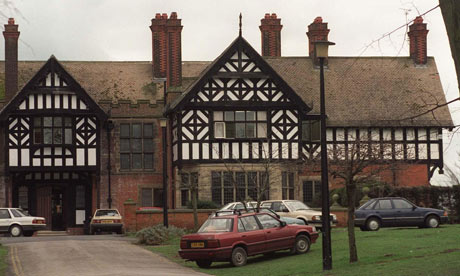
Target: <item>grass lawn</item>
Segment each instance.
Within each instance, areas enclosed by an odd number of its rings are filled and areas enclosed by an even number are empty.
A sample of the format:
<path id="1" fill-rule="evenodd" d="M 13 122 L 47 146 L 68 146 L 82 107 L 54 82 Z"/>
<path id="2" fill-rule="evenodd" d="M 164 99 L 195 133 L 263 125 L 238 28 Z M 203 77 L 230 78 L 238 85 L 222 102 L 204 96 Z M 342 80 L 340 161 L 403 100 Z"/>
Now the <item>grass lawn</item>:
<path id="1" fill-rule="evenodd" d="M 8 248 L 2 245 L 0 245 L 0 274 L 1 276 L 5 275 L 7 267 L 7 266 Z"/>
<path id="2" fill-rule="evenodd" d="M 322 267 L 321 236 L 307 254 L 290 256 L 287 252 L 278 252 L 272 257 L 268 258 L 261 255 L 249 258 L 246 266 L 237 268 L 233 267 L 228 263 L 215 263 L 208 269 L 199 269 L 194 262 L 186 262 L 181 259 L 177 252 L 179 248 L 179 239 L 171 240 L 170 244 L 162 246 L 151 246 L 147 248 L 185 266 L 190 267 L 196 270 L 214 275 L 335 275 L 402 275 L 406 276 L 413 275 L 460 275 L 460 225 L 445 225 L 436 229 L 400 228 L 393 228 L 381 229 L 377 232 L 364 232 L 356 228 L 357 242 L 359 262 L 350 265 L 348 261 L 348 241 L 346 229 L 340 228 L 332 230 L 333 270 L 322 273 Z"/>

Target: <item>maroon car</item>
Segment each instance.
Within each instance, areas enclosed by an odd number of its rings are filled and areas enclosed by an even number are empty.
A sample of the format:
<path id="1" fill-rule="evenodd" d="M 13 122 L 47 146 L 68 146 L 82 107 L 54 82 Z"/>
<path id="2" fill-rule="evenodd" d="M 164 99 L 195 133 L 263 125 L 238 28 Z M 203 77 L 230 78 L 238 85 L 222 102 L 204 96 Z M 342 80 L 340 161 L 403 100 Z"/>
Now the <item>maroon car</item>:
<path id="1" fill-rule="evenodd" d="M 311 243 L 316 241 L 318 234 L 312 226 L 302 225 L 286 225 L 286 223 L 267 213 L 247 213 L 243 214 L 238 214 L 219 216 L 208 219 L 200 228 L 197 233 L 193 234 L 184 235 L 181 240 L 179 253 L 182 258 L 188 260 L 195 261 L 199 267 L 206 268 L 210 266 L 214 261 L 229 261 L 235 266 L 242 266 L 246 264 L 247 257 L 258 254 L 272 252 L 280 250 L 289 249 L 294 253 L 299 254 L 305 253 L 309 251 Z"/>

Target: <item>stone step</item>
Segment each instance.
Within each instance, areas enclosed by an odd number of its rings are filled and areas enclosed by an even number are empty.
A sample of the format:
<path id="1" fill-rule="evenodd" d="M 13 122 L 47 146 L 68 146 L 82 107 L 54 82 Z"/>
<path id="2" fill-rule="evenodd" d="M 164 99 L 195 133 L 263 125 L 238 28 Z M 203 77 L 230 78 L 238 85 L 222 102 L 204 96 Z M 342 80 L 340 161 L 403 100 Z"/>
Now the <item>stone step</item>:
<path id="1" fill-rule="evenodd" d="M 66 236 L 69 234 L 65 231 L 52 231 L 46 230 L 36 231 L 36 236 Z"/>

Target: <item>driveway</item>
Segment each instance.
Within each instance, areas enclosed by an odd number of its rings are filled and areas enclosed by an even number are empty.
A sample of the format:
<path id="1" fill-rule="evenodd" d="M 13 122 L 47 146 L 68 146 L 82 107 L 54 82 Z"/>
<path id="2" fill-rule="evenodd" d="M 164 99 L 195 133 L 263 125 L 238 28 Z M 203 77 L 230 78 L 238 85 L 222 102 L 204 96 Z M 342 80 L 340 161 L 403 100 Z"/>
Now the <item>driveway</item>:
<path id="1" fill-rule="evenodd" d="M 147 250 L 132 244 L 132 239 L 109 235 L 101 235 L 99 236 L 74 236 L 50 237 L 6 238 L 2 238 L 0 242 L 10 248 L 8 257 L 9 269 L 7 275 L 17 276 L 66 275 L 89 275 L 93 276 L 112 275 L 116 276 L 155 275 L 206 275 L 181 266 Z"/>

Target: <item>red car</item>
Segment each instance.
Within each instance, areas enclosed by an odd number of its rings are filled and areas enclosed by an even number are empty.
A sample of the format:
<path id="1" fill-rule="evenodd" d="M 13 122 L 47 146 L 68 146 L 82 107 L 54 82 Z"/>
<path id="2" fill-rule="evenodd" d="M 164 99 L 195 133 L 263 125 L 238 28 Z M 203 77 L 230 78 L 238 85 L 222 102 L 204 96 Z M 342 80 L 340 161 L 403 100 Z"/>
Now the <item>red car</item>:
<path id="1" fill-rule="evenodd" d="M 316 241 L 318 234 L 313 226 L 301 225 L 287 225 L 286 223 L 267 213 L 246 213 L 244 214 L 238 214 L 219 216 L 208 219 L 195 234 L 184 235 L 181 240 L 179 254 L 183 259 L 195 261 L 199 267 L 205 268 L 209 267 L 215 261 L 229 261 L 235 266 L 242 266 L 246 264 L 248 256 L 264 253 L 274 252 L 279 250 L 290 249 L 292 253 L 300 254 L 308 252 L 310 248 L 310 244 Z"/>

